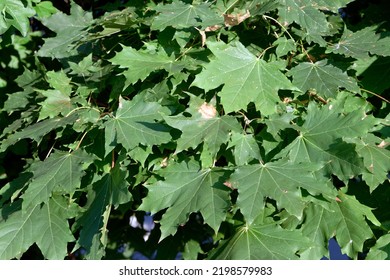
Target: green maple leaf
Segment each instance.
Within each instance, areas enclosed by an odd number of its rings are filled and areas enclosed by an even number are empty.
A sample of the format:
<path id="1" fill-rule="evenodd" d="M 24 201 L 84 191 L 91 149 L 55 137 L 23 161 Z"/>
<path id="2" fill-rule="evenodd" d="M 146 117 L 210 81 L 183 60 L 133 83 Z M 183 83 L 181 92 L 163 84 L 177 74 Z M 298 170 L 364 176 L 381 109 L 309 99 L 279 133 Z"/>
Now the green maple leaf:
<path id="1" fill-rule="evenodd" d="M 8 98 L 5 102 L 1 109 L 3 111 L 10 113 L 28 108 L 29 103 L 29 99 L 31 99 L 35 94 L 35 90 L 33 86 L 41 80 L 41 75 L 38 71 L 34 70 L 25 69 L 23 73 L 14 80 L 23 91 L 15 92 L 8 94 Z"/>
<path id="2" fill-rule="evenodd" d="M 83 164 L 91 162 L 91 156 L 80 150 L 78 150 L 72 153 L 58 152 L 53 153 L 45 160 L 41 162 L 36 162 L 31 166 L 30 170 L 33 174 L 32 180 L 24 194 L 22 195 L 23 201 L 23 209 L 29 208 L 32 205 L 36 205 L 48 201 L 54 191 L 72 194 L 76 189 L 80 188 L 81 178 L 84 174 L 83 168 Z"/>
<path id="3" fill-rule="evenodd" d="M 356 150 L 359 155 L 363 157 L 364 166 L 368 169 L 363 172 L 363 178 L 366 183 L 370 188 L 371 192 L 375 190 L 378 186 L 384 182 L 390 169 L 390 151 L 385 148 L 380 146 L 382 141 L 384 142 L 381 144 L 387 144 L 383 140 L 375 136 L 373 134 L 369 134 L 363 139 L 356 142 Z"/>
<path id="4" fill-rule="evenodd" d="M 293 78 L 294 84 L 303 92 L 313 89 L 321 96 L 328 98 L 336 97 L 339 88 L 344 88 L 352 92 L 360 93 L 360 90 L 357 82 L 340 69 L 328 64 L 328 60 L 323 60 L 313 63 L 301 63 L 291 69 L 289 73 Z"/>
<path id="5" fill-rule="evenodd" d="M 377 241 L 375 245 L 371 248 L 367 255 L 366 260 L 389 260 L 390 258 L 390 234 L 386 234 L 386 235 L 381 236 Z"/>
<path id="6" fill-rule="evenodd" d="M 125 181 L 129 173 L 116 165 L 110 172 L 110 173 L 103 176 L 99 176 L 93 185 L 92 190 L 88 192 L 86 210 L 79 219 L 76 220 L 76 227 L 81 229 L 78 243 L 86 249 L 87 253 L 86 257 L 89 259 L 99 259 L 103 257 L 105 253 L 104 248 L 106 247 L 108 230 L 107 225 L 112 206 L 116 208 L 121 204 L 129 202 L 132 197 L 128 189 L 129 184 Z"/>
<path id="7" fill-rule="evenodd" d="M 381 94 L 390 87 L 390 81 L 388 78 L 390 75 L 390 57 L 381 57 L 372 62 L 361 74 L 362 78 L 361 83 L 363 88 L 367 89 L 376 93 Z"/>
<path id="8" fill-rule="evenodd" d="M 35 4 L 34 8 L 37 14 L 38 18 L 43 18 L 51 16 L 53 14 L 58 12 L 58 10 L 53 6 L 52 2 L 48 1 L 43 1 Z"/>
<path id="9" fill-rule="evenodd" d="M 168 114 L 169 110 L 156 102 L 144 102 L 142 95 L 137 95 L 133 100 L 127 101 L 120 96 L 119 106 L 114 116 L 104 123 L 106 139 L 106 154 L 111 151 L 113 147 L 115 147 L 117 143 L 121 144 L 129 151 L 140 144 L 145 145 L 156 145 L 168 142 L 171 138 L 169 131 L 169 127 L 163 124 L 157 122 L 163 119 L 162 114 Z"/>
<path id="10" fill-rule="evenodd" d="M 361 59 L 367 58 L 372 49 L 375 54 L 380 36 L 380 35 L 375 33 L 376 26 L 371 26 L 355 32 L 345 29 L 343 34 L 338 42 L 332 48 L 328 48 L 328 51 L 339 54 L 342 54 L 346 56 Z"/>
<path id="11" fill-rule="evenodd" d="M 335 236 L 341 248 L 342 252 L 352 258 L 356 258 L 358 252 L 362 252 L 364 242 L 373 236 L 373 234 L 365 219 L 366 218 L 376 225 L 381 225 L 372 213 L 372 209 L 362 204 L 352 196 L 339 192 L 339 199 L 331 202 L 328 209 L 313 204 L 305 210 L 305 221 L 302 226 L 302 231 L 304 235 L 309 237 L 317 246 L 312 248 L 317 251 L 313 254 L 317 259 L 322 257 L 323 255 L 327 255 L 325 246 L 330 238 Z"/>
<path id="12" fill-rule="evenodd" d="M 329 33 L 329 24 L 327 20 L 326 15 L 319 10 L 317 4 L 309 1 L 303 0 L 282 0 L 279 2 L 283 5 L 278 9 L 279 11 L 279 21 L 285 26 L 292 24 L 294 22 L 300 25 L 304 29 L 305 33 L 303 34 L 309 42 L 313 41 L 322 45 L 326 45 L 326 42 L 321 38 Z"/>
<path id="13" fill-rule="evenodd" d="M 54 89 L 40 90 L 36 90 L 46 97 L 44 101 L 37 104 L 42 106 L 39 116 L 39 121 L 48 117 L 52 118 L 60 113 L 63 115 L 67 115 L 71 110 L 73 108 L 73 104 L 71 102 L 70 95 L 72 91 L 71 81 L 63 71 L 58 72 L 50 71 L 46 73 L 47 79 L 50 85 Z"/>
<path id="14" fill-rule="evenodd" d="M 169 57 L 163 52 L 152 53 L 145 51 L 140 50 L 136 50 L 130 47 L 123 46 L 123 49 L 114 56 L 110 61 L 115 65 L 119 65 L 120 68 L 127 68 L 122 73 L 126 78 L 126 83 L 127 85 L 136 83 L 139 80 L 143 81 L 147 77 L 154 71 L 163 69 L 172 74 L 177 74 L 184 68 L 184 64 L 176 61 L 174 56 Z"/>
<path id="15" fill-rule="evenodd" d="M 48 259 L 63 259 L 67 254 L 67 248 L 68 242 L 74 241 L 74 237 L 70 231 L 67 219 L 71 217 L 68 211 L 69 208 L 64 197 L 53 197 L 47 203 L 42 206 L 38 204 L 28 208 L 25 212 L 20 210 L 9 215 L 8 219 L 0 221 L 0 259 L 11 259 L 15 257 L 19 257 L 35 242 L 41 250 L 44 257 Z"/>
<path id="16" fill-rule="evenodd" d="M 255 164 L 237 167 L 231 176 L 230 180 L 233 187 L 238 189 L 238 194 L 237 204 L 248 223 L 252 223 L 254 220 L 264 208 L 265 204 L 265 198 L 269 197 L 275 200 L 279 209 L 285 208 L 289 213 L 299 218 L 302 216 L 302 212 L 305 206 L 304 201 L 302 197 L 300 188 L 303 188 L 313 195 L 323 194 L 328 197 L 335 196 L 334 192 L 327 185 L 325 181 L 320 181 L 313 176 L 313 172 L 321 168 L 321 165 L 312 163 L 310 164 L 295 164 L 286 160 L 281 160 L 262 164 Z"/>
<path id="17" fill-rule="evenodd" d="M 344 137 L 362 137 L 379 122 L 373 116 L 366 116 L 364 110 L 360 109 L 356 110 L 345 115 L 342 110 L 343 104 L 343 99 L 336 102 L 330 103 L 320 108 L 313 103 L 309 103 L 307 116 L 303 125 L 294 129 L 300 130 L 300 135 L 279 154 L 284 155 L 288 154 L 291 160 L 295 162 L 311 162 L 315 163 L 322 162 L 326 163 L 324 171 L 326 175 L 333 174 L 337 175 L 342 180 L 346 180 L 361 173 L 364 169 L 363 162 L 356 152 L 354 144 L 347 143 L 340 140 Z"/>
<path id="18" fill-rule="evenodd" d="M 49 201 L 49 203 L 45 204 L 40 211 L 40 217 L 38 218 L 45 220 L 45 226 L 39 229 L 37 229 L 40 233 L 39 237 L 35 240 L 45 258 L 50 259 L 64 259 L 68 252 L 67 248 L 68 242 L 74 241 L 74 238 L 69 228 L 69 225 L 67 219 L 73 217 L 68 215 L 73 211 L 69 211 L 69 207 L 67 200 L 61 196 L 54 196 Z"/>
<path id="19" fill-rule="evenodd" d="M 36 90 L 46 97 L 44 101 L 39 103 L 42 107 L 39 114 L 39 121 L 48 117 L 53 118 L 59 114 L 63 115 L 67 115 L 73 108 L 70 97 L 62 92 L 58 90 L 53 90 L 50 89 L 46 90 Z"/>
<path id="20" fill-rule="evenodd" d="M 18 30 L 19 30 L 22 36 L 26 36 L 30 28 L 30 23 L 29 18 L 35 15 L 35 11 L 28 5 L 26 8 L 21 0 L 2 0 L 0 4 L 0 12 L 1 10 L 0 19 L 0 35 L 6 32 L 10 26 L 14 26 Z"/>
<path id="21" fill-rule="evenodd" d="M 209 254 L 209 259 L 236 260 L 290 260 L 299 259 L 299 252 L 303 251 L 311 245 L 309 239 L 302 235 L 301 231 L 295 230 L 286 230 L 273 223 L 269 224 L 264 224 L 255 220 L 252 224 L 245 224 L 236 228 L 235 234 L 227 240 L 222 241 L 220 245 Z"/>
<path id="22" fill-rule="evenodd" d="M 323 10 L 331 11 L 335 13 L 338 13 L 338 9 L 342 7 L 346 7 L 347 4 L 354 1 L 355 0 L 317 0 L 313 1 L 309 1 L 307 2 L 313 5 L 313 7 Z"/>
<path id="23" fill-rule="evenodd" d="M 190 214 L 194 212 L 200 212 L 205 222 L 217 232 L 220 226 L 221 222 L 225 219 L 227 210 L 230 205 L 229 192 L 227 187 L 223 185 L 225 177 L 225 173 L 223 170 L 207 168 L 202 170 L 197 162 L 191 161 L 189 162 L 173 163 L 158 173 L 166 179 L 147 186 L 148 190 L 148 195 L 144 198 L 139 210 L 149 211 L 154 214 L 163 209 L 167 209 L 160 222 L 161 226 L 161 240 L 170 235 L 176 233 L 177 228 L 188 220 Z"/>
<path id="24" fill-rule="evenodd" d="M 78 118 L 78 114 L 74 114 L 64 117 L 56 117 L 49 119 L 47 119 L 29 126 L 8 136 L 5 140 L 2 141 L 1 145 L 0 150 L 3 151 L 8 147 L 18 142 L 19 140 L 29 138 L 39 143 L 42 139 L 44 135 L 45 135 L 54 129 L 59 128 L 63 128 L 70 124 L 73 124 Z"/>
<path id="25" fill-rule="evenodd" d="M 246 110 L 247 106 L 250 102 L 254 102 L 256 106 L 263 114 L 268 115 L 276 112 L 276 104 L 280 102 L 278 94 L 278 90 L 283 89 L 289 89 L 293 90 L 297 89 L 290 82 L 279 70 L 279 64 L 271 62 L 268 63 L 252 54 L 239 42 L 228 45 L 220 42 L 208 42 L 208 46 L 215 56 L 210 63 L 205 64 L 203 71 L 197 75 L 192 85 L 208 91 L 224 84 L 222 90 L 218 93 L 221 97 L 221 102 L 226 112 L 238 111 L 242 109 Z"/>
<path id="26" fill-rule="evenodd" d="M 243 134 L 235 132 L 232 132 L 231 140 L 227 148 L 234 147 L 234 151 L 233 153 L 235 160 L 236 165 L 243 165 L 254 159 L 261 160 L 260 149 L 258 144 L 256 140 L 252 134 Z"/>
<path id="27" fill-rule="evenodd" d="M 210 7 L 210 3 L 190 4 L 184 3 L 180 1 L 173 1 L 173 3 L 167 4 L 160 4 L 154 8 L 159 14 L 155 18 L 152 24 L 151 28 L 156 30 L 162 30 L 169 26 L 177 28 L 184 28 L 196 26 L 200 26 L 205 27 L 217 24 L 221 24 L 223 22 L 223 18 L 213 11 Z"/>
<path id="28" fill-rule="evenodd" d="M 274 43 L 274 45 L 277 45 L 276 52 L 277 56 L 280 57 L 281 57 L 288 54 L 289 53 L 296 50 L 296 43 L 291 39 L 287 39 L 287 38 L 283 36 L 284 37 L 279 37 Z"/>
<path id="29" fill-rule="evenodd" d="M 241 127 L 235 118 L 230 116 L 217 116 L 214 107 L 207 107 L 212 105 L 203 104 L 203 105 L 198 106 L 198 111 L 194 112 L 190 118 L 183 115 L 164 117 L 167 124 L 182 131 L 181 137 L 177 140 L 177 144 L 176 153 L 190 148 L 195 148 L 202 143 L 206 144 L 209 151 L 214 157 L 219 150 L 221 145 L 225 143 L 229 140 L 229 135 L 230 131 L 242 131 Z M 208 114 L 207 110 L 211 111 Z"/>
<path id="30" fill-rule="evenodd" d="M 74 48 L 75 44 L 87 34 L 87 29 L 93 22 L 92 12 L 86 12 L 78 5 L 72 2 L 70 13 L 70 15 L 60 12 L 58 12 L 47 18 L 42 19 L 43 24 L 56 33 L 57 33 L 57 36 L 52 38 L 46 38 L 44 43 L 38 52 L 39 56 L 47 57 L 62 58 L 68 57 L 77 54 L 77 50 Z"/>
<path id="31" fill-rule="evenodd" d="M 334 231 L 337 227 L 340 220 L 331 218 L 333 213 L 321 206 L 311 202 L 304 212 L 304 225 L 301 232 L 313 242 L 314 246 L 304 253 L 306 259 L 320 259 L 324 256 L 329 257 L 328 242 L 329 239 L 334 236 L 335 232 Z"/>

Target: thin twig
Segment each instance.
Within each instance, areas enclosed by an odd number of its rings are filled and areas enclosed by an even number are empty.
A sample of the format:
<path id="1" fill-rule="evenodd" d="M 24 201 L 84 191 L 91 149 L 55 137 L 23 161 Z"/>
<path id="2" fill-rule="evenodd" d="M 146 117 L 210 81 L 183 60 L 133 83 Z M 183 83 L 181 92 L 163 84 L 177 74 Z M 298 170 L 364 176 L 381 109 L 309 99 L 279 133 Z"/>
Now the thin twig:
<path id="1" fill-rule="evenodd" d="M 366 92 L 375 96 L 379 98 L 388 103 L 390 103 L 390 101 L 386 99 L 380 95 L 368 90 L 361 88 L 362 91 Z"/>

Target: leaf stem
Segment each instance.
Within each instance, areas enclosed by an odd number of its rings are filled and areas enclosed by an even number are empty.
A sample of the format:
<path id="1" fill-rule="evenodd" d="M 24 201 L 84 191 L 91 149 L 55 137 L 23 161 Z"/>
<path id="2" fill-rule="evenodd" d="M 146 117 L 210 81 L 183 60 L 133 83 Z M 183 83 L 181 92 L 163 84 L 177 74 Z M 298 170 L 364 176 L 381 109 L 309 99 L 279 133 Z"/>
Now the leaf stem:
<path id="1" fill-rule="evenodd" d="M 297 44 L 293 37 L 292 36 L 284 26 L 278 21 L 272 17 L 265 15 L 263 15 L 264 20 L 265 19 L 269 19 L 273 21 L 279 25 L 289 36 L 293 41 L 296 46 Z"/>
<path id="2" fill-rule="evenodd" d="M 230 10 L 233 6 L 237 4 L 237 2 L 238 2 L 241 0 L 237 0 L 231 4 L 223 13 L 224 14 L 226 14 L 227 11 Z"/>
<path id="3" fill-rule="evenodd" d="M 87 131 L 85 131 L 80 140 L 79 141 L 79 142 L 76 147 L 75 150 L 78 150 L 82 142 L 86 135 L 89 131 L 88 129 Z"/>
<path id="4" fill-rule="evenodd" d="M 83 107 L 78 107 L 72 110 L 66 115 L 64 116 L 66 117 L 70 116 L 72 114 L 76 111 L 83 109 L 91 109 L 95 110 L 100 113 L 100 112 L 101 111 L 96 108 L 92 107 L 88 107 L 82 106 Z"/>
<path id="5" fill-rule="evenodd" d="M 375 96 L 379 98 L 388 103 L 390 103 L 390 101 L 386 99 L 380 95 L 371 91 L 367 90 L 363 88 L 360 89 L 365 92 L 366 92 Z"/>

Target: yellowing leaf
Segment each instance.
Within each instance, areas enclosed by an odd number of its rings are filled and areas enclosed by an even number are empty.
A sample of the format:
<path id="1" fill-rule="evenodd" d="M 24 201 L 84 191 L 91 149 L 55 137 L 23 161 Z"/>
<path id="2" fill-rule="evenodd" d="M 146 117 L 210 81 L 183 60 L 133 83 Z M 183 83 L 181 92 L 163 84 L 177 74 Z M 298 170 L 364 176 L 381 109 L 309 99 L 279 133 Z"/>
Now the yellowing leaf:
<path id="1" fill-rule="evenodd" d="M 248 10 L 243 14 L 240 13 L 236 14 L 223 14 L 225 26 L 230 27 L 235 26 L 239 24 L 251 16 L 249 10 Z"/>
<path id="2" fill-rule="evenodd" d="M 212 104 L 207 104 L 205 101 L 205 103 L 201 105 L 198 111 L 201 114 L 202 118 L 207 119 L 211 119 L 216 117 L 217 112 L 215 108 Z"/>

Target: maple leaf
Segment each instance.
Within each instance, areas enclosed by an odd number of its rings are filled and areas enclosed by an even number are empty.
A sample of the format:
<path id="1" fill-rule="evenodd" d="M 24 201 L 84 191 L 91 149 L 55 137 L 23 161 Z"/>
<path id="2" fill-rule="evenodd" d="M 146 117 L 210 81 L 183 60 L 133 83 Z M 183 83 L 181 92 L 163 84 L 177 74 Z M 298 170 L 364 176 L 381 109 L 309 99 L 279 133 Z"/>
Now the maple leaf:
<path id="1" fill-rule="evenodd" d="M 348 3 L 355 1 L 353 0 L 317 0 L 315 1 L 311 1 L 309 2 L 312 6 L 322 10 L 326 10 L 331 11 L 335 13 L 337 13 L 339 8 L 342 7 L 346 7 Z"/>
<path id="2" fill-rule="evenodd" d="M 285 208 L 291 214 L 299 218 L 302 216 L 302 212 L 305 206 L 302 197 L 300 188 L 303 188 L 313 195 L 323 194 L 325 196 L 330 197 L 335 196 L 333 191 L 327 185 L 325 181 L 320 181 L 313 176 L 313 172 L 321 168 L 321 164 L 295 164 L 284 159 L 274 162 L 270 162 L 263 164 L 253 164 L 245 166 L 240 166 L 236 168 L 230 179 L 233 187 L 238 189 L 238 194 L 237 204 L 248 223 L 252 223 L 259 214 L 265 205 L 265 198 L 269 197 L 275 200 L 279 209 Z M 295 174 L 300 174 L 299 178 Z"/>
<path id="3" fill-rule="evenodd" d="M 278 63 L 267 62 L 255 56 L 251 53 L 239 42 L 229 45 L 219 42 L 209 42 L 208 46 L 215 56 L 210 63 L 205 64 L 203 71 L 195 77 L 193 85 L 208 91 L 224 84 L 222 90 L 218 93 L 221 97 L 221 102 L 226 112 L 237 111 L 241 109 L 246 110 L 247 106 L 250 102 L 254 102 L 263 114 L 267 115 L 276 112 L 276 104 L 280 101 L 278 94 L 278 89 L 296 89 L 284 75 L 280 72 Z"/>
<path id="4" fill-rule="evenodd" d="M 156 122 L 163 119 L 162 114 L 168 114 L 169 110 L 156 102 L 144 102 L 142 95 L 137 95 L 133 100 L 128 101 L 120 97 L 119 106 L 114 116 L 104 123 L 106 139 L 106 154 L 110 152 L 115 145 L 118 143 L 122 144 L 129 151 L 140 144 L 147 145 L 155 145 L 168 142 L 171 138 L 169 133 L 169 129 L 166 125 Z"/>
<path id="5" fill-rule="evenodd" d="M 6 32 L 11 25 L 15 27 L 23 35 L 21 36 L 26 36 L 29 30 L 30 26 L 29 18 L 34 16 L 35 12 L 30 5 L 24 6 L 23 2 L 18 0 L 2 0 L 0 4 L 0 9 L 1 13 L 0 18 L 0 35 Z"/>
<path id="6" fill-rule="evenodd" d="M 380 144 L 375 144 L 383 140 L 371 134 L 366 134 L 368 135 L 359 141 L 355 141 L 356 145 L 357 145 L 356 150 L 359 155 L 363 157 L 364 166 L 368 169 L 363 172 L 363 178 L 369 187 L 371 192 L 375 190 L 378 186 L 384 182 L 390 169 L 390 151 L 385 148 L 380 146 Z"/>
<path id="7" fill-rule="evenodd" d="M 289 73 L 293 78 L 294 83 L 302 92 L 306 92 L 308 90 L 315 89 L 319 95 L 328 98 L 336 97 L 339 88 L 344 88 L 350 91 L 358 93 L 360 92 L 357 82 L 339 69 L 329 64 L 327 60 L 322 60 L 314 63 L 308 63 L 304 62 L 291 69 Z"/>
<path id="8" fill-rule="evenodd" d="M 81 178 L 84 174 L 83 168 L 82 164 L 87 163 L 92 161 L 91 156 L 80 150 L 71 153 L 57 152 L 53 153 L 44 161 L 40 162 L 36 162 L 31 166 L 30 170 L 33 174 L 32 180 L 27 189 L 22 196 L 24 201 L 23 206 L 25 208 L 48 201 L 54 191 L 61 191 L 65 193 L 71 194 L 80 187 L 81 182 Z"/>
<path id="9" fill-rule="evenodd" d="M 390 234 L 386 234 L 386 235 L 381 236 L 377 241 L 375 245 L 371 248 L 367 255 L 366 260 L 389 260 L 390 258 Z"/>
<path id="10" fill-rule="evenodd" d="M 88 198 L 86 210 L 76 221 L 76 227 L 81 228 L 78 243 L 87 250 L 87 259 L 101 259 L 104 255 L 104 249 L 106 245 L 108 232 L 107 225 L 112 206 L 116 208 L 121 204 L 129 202 L 132 198 L 131 194 L 128 190 L 128 184 L 126 181 L 126 177 L 128 176 L 128 172 L 116 165 L 109 173 L 102 176 L 98 176 L 87 196 Z"/>
<path id="11" fill-rule="evenodd" d="M 47 203 L 42 206 L 38 204 L 32 206 L 23 211 L 16 211 L 9 215 L 7 220 L 0 220 L 0 259 L 10 259 L 15 257 L 19 257 L 32 245 L 36 243 L 40 249 L 43 255 L 47 259 L 63 259 L 67 254 L 67 248 L 68 242 L 74 241 L 74 237 L 70 231 L 67 219 L 72 217 L 71 212 L 68 211 L 70 206 L 67 203 L 65 198 L 61 197 L 52 197 Z"/>
<path id="12" fill-rule="evenodd" d="M 379 121 L 370 116 L 366 116 L 364 110 L 359 109 L 344 115 L 342 109 L 345 99 L 335 101 L 320 108 L 313 103 L 309 103 L 307 116 L 304 124 L 300 127 L 297 126 L 294 128 L 300 131 L 300 135 L 276 157 L 288 154 L 291 160 L 295 162 L 326 162 L 324 171 L 326 175 L 335 174 L 342 180 L 346 180 L 361 173 L 364 169 L 363 162 L 356 152 L 354 144 L 344 142 L 340 139 L 344 137 L 362 137 Z"/>
<path id="13" fill-rule="evenodd" d="M 321 37 L 329 34 L 329 24 L 327 20 L 326 15 L 320 11 L 316 5 L 311 4 L 311 2 L 306 3 L 305 0 L 280 0 L 281 7 L 278 8 L 279 14 L 280 19 L 279 20 L 285 27 L 295 22 L 301 26 L 304 29 L 306 38 L 309 42 L 313 41 L 321 45 L 326 45 L 326 41 Z"/>
<path id="14" fill-rule="evenodd" d="M 209 108 L 207 113 L 203 104 L 200 108 L 198 112 L 194 113 L 190 118 L 183 115 L 164 117 L 164 119 L 168 125 L 177 129 L 181 130 L 182 133 L 180 137 L 177 141 L 176 153 L 187 149 L 188 148 L 196 148 L 199 144 L 204 143 L 206 144 L 208 149 L 213 156 L 218 152 L 222 144 L 226 143 L 229 139 L 229 131 L 240 131 L 241 127 L 235 118 L 230 116 L 210 117 L 217 112 Z"/>
<path id="15" fill-rule="evenodd" d="M 234 147 L 234 152 L 233 152 L 235 160 L 236 165 L 242 165 L 247 164 L 250 160 L 254 159 L 261 160 L 260 149 L 258 144 L 256 140 L 252 134 L 244 134 L 238 133 L 234 131 L 229 142 L 228 148 Z"/>
<path id="16" fill-rule="evenodd" d="M 60 12 L 60 11 L 47 18 L 43 18 L 42 21 L 45 26 L 57 33 L 57 36 L 52 38 L 46 38 L 44 43 L 38 52 L 38 56 L 49 57 L 62 58 L 77 54 L 77 50 L 73 47 L 77 42 L 87 34 L 87 27 L 89 27 L 93 21 L 92 14 L 91 12 L 86 12 L 78 5 L 72 2 L 70 11 L 70 15 Z"/>
<path id="17" fill-rule="evenodd" d="M 341 248 L 342 252 L 353 258 L 357 258 L 357 253 L 362 251 L 364 242 L 373 236 L 373 234 L 365 219 L 366 218 L 379 227 L 380 223 L 372 213 L 372 209 L 360 203 L 355 197 L 339 192 L 338 199 L 331 202 L 328 210 L 318 205 L 312 204 L 305 210 L 305 221 L 302 226 L 302 231 L 304 235 L 309 237 L 317 246 L 312 248 L 316 251 L 315 255 L 317 259 L 322 257 L 327 251 L 324 246 L 331 237 L 335 236 Z"/>
<path id="18" fill-rule="evenodd" d="M 65 117 L 56 117 L 49 119 L 47 119 L 29 126 L 8 136 L 5 140 L 2 141 L 1 145 L 0 150 L 3 150 L 19 141 L 19 140 L 29 138 L 39 143 L 46 134 L 54 129 L 59 128 L 63 128 L 70 124 L 73 124 L 78 118 L 78 114 L 72 114 Z"/>
<path id="19" fill-rule="evenodd" d="M 176 61 L 174 56 L 169 57 L 165 53 L 161 52 L 154 53 L 150 53 L 146 51 L 136 50 L 131 47 L 121 46 L 124 48 L 114 56 L 110 61 L 115 65 L 119 65 L 120 68 L 127 68 L 122 73 L 126 78 L 126 85 L 133 84 L 139 80 L 143 81 L 148 75 L 154 71 L 164 69 L 171 74 L 178 73 L 184 68 L 184 64 Z"/>
<path id="20" fill-rule="evenodd" d="M 170 235 L 176 233 L 178 227 L 187 221 L 191 213 L 200 212 L 205 222 L 213 229 L 217 232 L 220 226 L 221 222 L 225 219 L 227 210 L 230 205 L 229 192 L 227 187 L 223 184 L 226 178 L 225 171 L 215 168 L 200 169 L 199 163 L 190 160 L 188 163 L 184 162 L 171 164 L 159 171 L 159 175 L 164 177 L 165 180 L 161 180 L 146 186 L 148 190 L 148 195 L 144 198 L 139 210 L 142 210 L 154 213 L 167 208 L 160 222 L 161 226 L 161 240 Z"/>
<path id="21" fill-rule="evenodd" d="M 367 58 L 370 52 L 375 53 L 378 49 L 378 42 L 380 35 L 375 33 L 376 26 L 371 26 L 355 32 L 350 31 L 349 29 L 345 29 L 343 34 L 338 42 L 332 48 L 328 48 L 328 51 L 339 54 L 342 54 L 349 57 L 358 58 L 362 59 Z"/>
<path id="22" fill-rule="evenodd" d="M 236 228 L 234 235 L 227 240 L 223 240 L 217 248 L 210 252 L 209 259 L 230 260 L 290 260 L 299 259 L 298 253 L 311 246 L 311 241 L 298 230 L 287 230 L 282 228 L 273 222 L 271 223 L 262 221 L 262 215 L 259 215 L 254 222 L 248 224 L 244 224 Z"/>
<path id="23" fill-rule="evenodd" d="M 176 0 L 169 4 L 160 4 L 155 7 L 155 9 L 159 14 L 155 18 L 151 26 L 152 29 L 162 30 L 169 26 L 177 28 L 183 28 L 196 26 L 200 26 L 205 27 L 221 23 L 221 17 L 215 12 L 211 9 L 209 3 L 191 4 L 184 3 Z"/>

